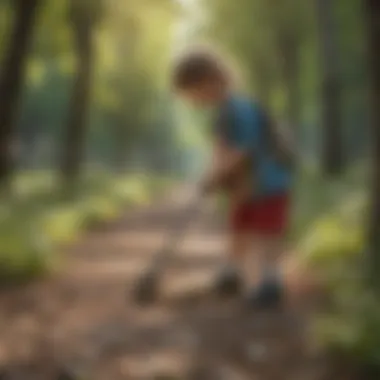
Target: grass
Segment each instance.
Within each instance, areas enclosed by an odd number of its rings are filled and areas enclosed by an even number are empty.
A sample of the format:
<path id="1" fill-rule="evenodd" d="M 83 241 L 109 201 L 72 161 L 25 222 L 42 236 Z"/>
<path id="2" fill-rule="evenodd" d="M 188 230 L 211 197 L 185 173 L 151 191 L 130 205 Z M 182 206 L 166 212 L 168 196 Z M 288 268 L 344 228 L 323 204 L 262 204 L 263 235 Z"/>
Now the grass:
<path id="1" fill-rule="evenodd" d="M 25 282 L 48 273 L 59 267 L 60 257 L 59 252 L 63 244 L 71 243 L 80 237 L 83 232 L 100 224 L 110 222 L 118 218 L 129 208 L 146 204 L 171 184 L 171 180 L 147 177 L 136 175 L 123 178 L 101 173 L 95 173 L 84 178 L 77 184 L 75 196 L 69 199 L 63 198 L 53 174 L 48 172 L 33 172 L 19 175 L 15 180 L 15 191 L 12 198 L 3 199 L 0 205 L 0 281 L 3 285 Z"/>

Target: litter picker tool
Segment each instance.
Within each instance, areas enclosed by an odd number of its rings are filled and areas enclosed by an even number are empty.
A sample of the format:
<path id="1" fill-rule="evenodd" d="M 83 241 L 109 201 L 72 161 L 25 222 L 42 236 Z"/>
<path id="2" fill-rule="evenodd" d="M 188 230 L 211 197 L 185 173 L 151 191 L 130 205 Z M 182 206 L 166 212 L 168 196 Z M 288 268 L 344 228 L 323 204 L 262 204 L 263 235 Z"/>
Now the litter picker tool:
<path id="1" fill-rule="evenodd" d="M 199 206 L 203 195 L 197 192 L 190 200 L 186 208 L 178 211 L 178 218 L 163 246 L 155 255 L 151 264 L 148 268 L 137 281 L 133 293 L 133 297 L 136 303 L 142 305 L 146 305 L 155 302 L 159 294 L 160 281 L 163 273 L 174 256 L 178 251 L 179 245 L 186 233 L 189 225 L 199 213 Z"/>

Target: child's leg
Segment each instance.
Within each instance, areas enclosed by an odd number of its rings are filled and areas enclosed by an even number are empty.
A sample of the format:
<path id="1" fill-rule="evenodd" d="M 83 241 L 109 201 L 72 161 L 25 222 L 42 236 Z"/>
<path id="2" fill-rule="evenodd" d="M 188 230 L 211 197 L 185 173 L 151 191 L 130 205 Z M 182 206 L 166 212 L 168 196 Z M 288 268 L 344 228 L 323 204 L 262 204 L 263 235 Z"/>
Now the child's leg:
<path id="1" fill-rule="evenodd" d="M 273 303 L 280 301 L 283 292 L 282 269 L 282 263 L 285 250 L 285 233 L 287 228 L 288 218 L 288 198 L 286 194 L 261 200 L 255 207 L 255 216 L 252 227 L 257 234 L 256 242 L 258 248 L 256 254 L 260 264 L 260 270 L 258 286 L 250 296 L 250 299 L 255 302 L 262 303 L 263 305 Z"/>
<path id="2" fill-rule="evenodd" d="M 228 238 L 228 249 L 227 262 L 227 266 L 234 268 L 239 272 L 243 269 L 244 263 L 246 256 L 250 249 L 251 237 L 250 235 L 244 232 L 230 231 Z"/>
<path id="3" fill-rule="evenodd" d="M 244 273 L 244 260 L 249 248 L 249 243 L 248 236 L 243 233 L 238 233 L 235 231 L 230 232 L 228 238 L 228 245 L 227 243 L 228 250 L 225 262 L 221 272 L 218 275 L 216 284 L 217 292 L 221 294 L 235 294 L 240 292 L 243 286 L 242 280 L 242 276 Z"/>
<path id="4" fill-rule="evenodd" d="M 242 272 L 247 254 L 250 252 L 252 243 L 252 234 L 250 228 L 250 204 L 243 202 L 235 202 L 231 204 L 229 231 L 229 255 L 228 253 L 229 261 L 233 266 Z"/>
<path id="5" fill-rule="evenodd" d="M 241 277 L 244 273 L 245 261 L 247 254 L 250 250 L 252 242 L 252 239 L 250 231 L 246 229 L 247 220 L 246 219 L 246 209 L 243 205 L 235 207 L 231 207 L 231 210 L 229 228 L 227 238 L 227 249 L 228 249 L 225 263 L 222 271 L 219 275 L 217 281 L 217 287 L 221 293 L 229 293 L 228 288 L 235 288 L 236 291 L 241 289 L 242 285 Z"/>
<path id="6" fill-rule="evenodd" d="M 279 235 L 274 235 L 272 236 L 262 236 L 258 237 L 258 251 L 257 253 L 260 267 L 260 271 L 261 275 L 260 280 L 263 282 L 270 282 L 277 281 L 277 282 L 282 280 L 282 273 L 281 268 L 284 254 L 285 250 L 285 240 L 283 236 Z"/>
<path id="7" fill-rule="evenodd" d="M 255 307 L 271 307 L 279 305 L 282 301 L 284 295 L 285 289 L 283 285 L 282 270 L 282 259 L 285 251 L 280 239 L 264 237 L 260 239 L 258 257 L 260 264 L 260 268 L 259 281 L 256 286 L 250 289 L 247 300 L 249 305 Z"/>

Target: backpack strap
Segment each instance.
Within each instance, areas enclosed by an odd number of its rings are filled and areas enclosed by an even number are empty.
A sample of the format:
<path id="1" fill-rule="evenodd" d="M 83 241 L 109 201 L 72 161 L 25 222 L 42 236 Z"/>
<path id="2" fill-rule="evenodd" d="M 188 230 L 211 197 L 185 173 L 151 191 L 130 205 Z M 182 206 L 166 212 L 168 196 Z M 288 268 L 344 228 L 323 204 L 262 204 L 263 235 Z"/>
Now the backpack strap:
<path id="1" fill-rule="evenodd" d="M 262 116 L 262 127 L 265 143 L 269 151 L 273 154 L 277 161 L 289 169 L 293 169 L 295 165 L 296 157 L 292 142 L 288 134 L 285 134 L 284 131 L 279 128 L 277 123 L 270 116 L 268 111 L 262 107 L 263 106 L 258 105 Z"/>

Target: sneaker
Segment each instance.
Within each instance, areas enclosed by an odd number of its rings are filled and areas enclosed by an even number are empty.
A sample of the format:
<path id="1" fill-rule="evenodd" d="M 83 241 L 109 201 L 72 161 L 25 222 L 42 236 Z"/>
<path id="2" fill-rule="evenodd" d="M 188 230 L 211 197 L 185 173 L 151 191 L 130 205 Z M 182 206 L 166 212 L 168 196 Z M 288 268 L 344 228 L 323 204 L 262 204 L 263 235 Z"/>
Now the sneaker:
<path id="1" fill-rule="evenodd" d="M 221 296 L 233 296 L 237 295 L 241 292 L 242 286 L 242 282 L 238 272 L 235 270 L 228 269 L 219 274 L 216 280 L 215 287 L 216 293 Z"/>
<path id="2" fill-rule="evenodd" d="M 281 306 L 284 298 L 284 290 L 282 285 L 280 281 L 267 281 L 260 284 L 259 287 L 250 293 L 247 298 L 247 306 L 250 308 L 269 309 L 273 309 L 277 308 Z"/>

